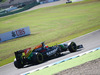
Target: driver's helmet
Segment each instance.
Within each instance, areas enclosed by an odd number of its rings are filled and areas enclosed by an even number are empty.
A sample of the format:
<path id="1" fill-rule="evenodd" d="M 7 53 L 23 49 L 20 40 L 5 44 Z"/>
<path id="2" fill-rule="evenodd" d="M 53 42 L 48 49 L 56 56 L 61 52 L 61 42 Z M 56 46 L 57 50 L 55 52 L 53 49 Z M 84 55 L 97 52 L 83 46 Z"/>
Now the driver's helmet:
<path id="1" fill-rule="evenodd" d="M 45 48 L 48 48 L 48 45 L 45 45 Z"/>

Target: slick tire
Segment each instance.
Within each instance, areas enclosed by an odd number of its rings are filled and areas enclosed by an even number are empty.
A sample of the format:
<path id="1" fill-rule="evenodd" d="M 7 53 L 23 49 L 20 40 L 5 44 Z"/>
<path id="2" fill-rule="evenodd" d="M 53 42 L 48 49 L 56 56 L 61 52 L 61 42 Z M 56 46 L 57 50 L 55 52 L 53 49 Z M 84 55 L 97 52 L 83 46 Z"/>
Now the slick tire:
<path id="1" fill-rule="evenodd" d="M 37 52 L 33 54 L 33 61 L 35 64 L 39 64 L 43 62 L 44 60 L 44 58 L 42 54 Z"/>
<path id="2" fill-rule="evenodd" d="M 14 66 L 17 68 L 23 68 L 24 66 L 24 65 L 17 61 L 14 61 Z"/>
<path id="3" fill-rule="evenodd" d="M 72 52 L 76 52 L 77 50 L 77 46 L 75 42 L 71 42 L 68 47 L 69 51 L 72 53 Z"/>

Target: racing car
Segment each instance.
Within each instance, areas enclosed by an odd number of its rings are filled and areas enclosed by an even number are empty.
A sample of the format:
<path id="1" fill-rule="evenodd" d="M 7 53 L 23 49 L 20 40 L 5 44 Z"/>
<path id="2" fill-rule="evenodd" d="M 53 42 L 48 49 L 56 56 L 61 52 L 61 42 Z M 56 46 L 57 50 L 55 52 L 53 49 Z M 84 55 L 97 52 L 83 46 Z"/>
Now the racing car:
<path id="1" fill-rule="evenodd" d="M 50 47 L 44 44 L 44 42 L 41 43 L 41 44 L 37 46 L 33 49 L 32 48 L 28 48 L 23 50 L 20 50 L 13 53 L 15 53 L 15 57 L 14 64 L 16 68 L 22 68 L 26 65 L 31 64 L 39 64 L 47 60 L 52 57 L 58 57 L 62 54 L 60 53 L 68 50 L 71 52 L 76 52 L 77 50 L 78 49 L 83 48 L 83 45 L 76 45 L 76 43 L 75 42 L 71 42 L 67 44 L 68 43 L 63 43 L 58 45 L 52 46 Z"/>
<path id="2" fill-rule="evenodd" d="M 66 5 L 68 3 L 72 3 L 72 1 L 71 0 L 67 0 Z"/>

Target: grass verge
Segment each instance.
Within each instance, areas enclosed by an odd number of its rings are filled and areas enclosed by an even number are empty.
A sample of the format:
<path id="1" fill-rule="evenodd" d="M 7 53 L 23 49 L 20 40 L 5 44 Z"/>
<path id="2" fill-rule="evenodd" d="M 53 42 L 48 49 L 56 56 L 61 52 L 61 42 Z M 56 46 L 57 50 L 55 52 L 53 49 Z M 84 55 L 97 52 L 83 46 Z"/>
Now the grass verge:
<path id="1" fill-rule="evenodd" d="M 51 75 L 52 75 L 63 70 L 77 66 L 84 63 L 95 59 L 100 58 L 100 53 L 99 55 L 100 51 L 100 50 L 93 52 L 82 56 L 68 61 L 55 65 L 48 68 L 43 69 L 39 71 L 34 72 L 30 74 L 27 75 L 48 75 L 46 74 Z M 80 61 L 81 61 L 81 62 L 80 63 Z"/>
<path id="2" fill-rule="evenodd" d="M 4 43 L 0 43 L 0 66 L 5 65 L 2 63 L 5 63 L 7 59 L 9 61 L 7 62 L 12 62 L 14 57 L 14 51 L 20 50 L 23 49 L 30 47 L 33 47 L 39 44 L 40 42 L 45 41 L 46 43 L 50 43 L 47 45 L 53 45 L 57 43 L 58 44 L 63 42 L 77 37 L 90 32 L 93 31 L 100 29 L 100 14 L 99 16 L 100 11 L 99 9 L 100 5 L 100 1 L 98 0 L 87 0 L 89 1 L 85 1 L 76 3 L 68 4 L 69 5 L 63 4 L 61 5 L 44 8 L 43 8 L 28 12 L 17 14 L 10 16 L 2 18 L 0 18 L 0 33 L 4 33 L 10 31 L 20 28 L 24 27 L 29 26 L 31 31 L 31 35 L 20 38 L 15 39 L 3 42 Z M 10 59 L 12 60 L 9 60 Z"/>

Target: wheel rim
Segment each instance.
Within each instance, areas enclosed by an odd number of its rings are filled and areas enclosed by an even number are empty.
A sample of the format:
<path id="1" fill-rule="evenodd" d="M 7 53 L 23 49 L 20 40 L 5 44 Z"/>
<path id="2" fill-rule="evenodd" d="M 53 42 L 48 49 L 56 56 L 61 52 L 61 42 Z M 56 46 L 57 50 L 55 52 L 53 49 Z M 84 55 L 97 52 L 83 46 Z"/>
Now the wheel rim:
<path id="1" fill-rule="evenodd" d="M 37 56 L 37 59 L 39 63 L 42 63 L 43 61 L 43 56 L 40 52 Z"/>

